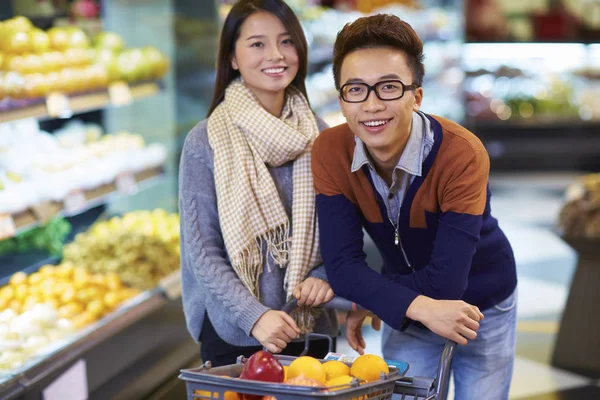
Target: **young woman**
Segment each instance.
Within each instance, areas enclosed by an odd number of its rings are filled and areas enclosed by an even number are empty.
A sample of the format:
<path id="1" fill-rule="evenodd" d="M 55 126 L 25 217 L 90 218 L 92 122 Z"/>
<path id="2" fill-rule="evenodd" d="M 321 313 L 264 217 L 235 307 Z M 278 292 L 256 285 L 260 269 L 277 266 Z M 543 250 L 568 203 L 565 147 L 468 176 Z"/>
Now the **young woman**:
<path id="1" fill-rule="evenodd" d="M 333 298 L 320 257 L 310 157 L 312 143 L 320 131 L 326 128 L 325 123 L 314 116 L 307 99 L 304 81 L 307 69 L 307 45 L 300 23 L 290 8 L 282 0 L 242 0 L 234 5 L 225 21 L 220 41 L 214 97 L 206 119 L 193 128 L 185 141 L 180 168 L 181 251 L 184 308 L 188 328 L 194 339 L 200 342 L 202 358 L 218 365 L 234 363 L 240 354 L 248 356 L 264 347 L 273 352 L 298 355 L 304 347 L 302 342 L 291 342 L 302 333 L 312 331 L 335 336 L 338 328 L 335 314 L 330 311 L 317 311 L 313 308 Z M 294 296 L 302 306 L 292 317 L 278 310 Z M 327 351 L 327 340 L 320 339 L 311 342 L 312 356 L 323 357 Z"/>

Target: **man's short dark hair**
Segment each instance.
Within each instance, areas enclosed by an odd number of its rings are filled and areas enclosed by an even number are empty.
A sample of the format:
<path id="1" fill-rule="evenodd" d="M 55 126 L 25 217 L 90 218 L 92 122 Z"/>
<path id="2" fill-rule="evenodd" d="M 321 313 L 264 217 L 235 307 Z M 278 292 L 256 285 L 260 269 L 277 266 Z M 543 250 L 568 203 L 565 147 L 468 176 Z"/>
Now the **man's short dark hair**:
<path id="1" fill-rule="evenodd" d="M 346 24 L 342 30 L 338 33 L 334 47 L 333 70 L 336 88 L 340 89 L 340 76 L 342 64 L 346 56 L 353 51 L 372 48 L 387 47 L 404 52 L 407 57 L 408 65 L 413 74 L 414 82 L 404 82 L 408 84 L 416 84 L 421 87 L 425 71 L 423 61 L 423 43 L 412 27 L 407 23 L 396 16 L 385 14 L 378 14 L 372 16 L 362 17 L 351 23 Z"/>

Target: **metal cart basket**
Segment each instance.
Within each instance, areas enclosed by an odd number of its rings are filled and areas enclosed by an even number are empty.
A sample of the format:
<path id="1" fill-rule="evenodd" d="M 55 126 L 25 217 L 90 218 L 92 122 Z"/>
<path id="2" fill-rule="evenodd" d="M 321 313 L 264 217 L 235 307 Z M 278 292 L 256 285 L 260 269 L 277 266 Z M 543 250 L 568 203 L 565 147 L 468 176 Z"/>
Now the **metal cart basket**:
<path id="1" fill-rule="evenodd" d="M 450 366 L 456 347 L 456 342 L 448 341 L 441 355 L 438 367 L 437 376 L 432 378 L 405 376 L 409 369 L 409 363 L 395 362 L 398 367 L 390 367 L 389 375 L 382 374 L 378 381 L 366 383 L 361 383 L 356 379 L 350 384 L 337 388 L 333 387 L 313 387 L 288 385 L 281 383 L 268 383 L 234 378 L 238 378 L 241 373 L 245 359 L 241 355 L 236 364 L 212 368 L 209 361 L 199 367 L 181 370 L 179 378 L 186 381 L 187 400 L 232 399 L 238 398 L 231 392 L 252 395 L 272 396 L 278 400 L 297 400 L 306 399 L 310 400 L 327 399 L 335 400 L 350 399 L 354 400 L 373 399 L 392 399 L 392 394 L 398 394 L 402 400 L 408 399 L 421 400 L 445 400 L 448 390 Z M 339 298 L 335 298 L 323 307 L 341 310 L 356 309 L 356 305 L 346 300 Z M 275 355 L 281 364 L 285 366 L 290 364 L 296 357 Z M 283 310 L 289 312 L 297 306 L 293 300 L 285 306 Z M 309 338 L 307 336 L 304 354 L 308 351 Z M 325 335 L 330 341 L 330 351 L 332 346 L 331 338 Z M 324 336 L 311 334 L 311 336 Z"/>

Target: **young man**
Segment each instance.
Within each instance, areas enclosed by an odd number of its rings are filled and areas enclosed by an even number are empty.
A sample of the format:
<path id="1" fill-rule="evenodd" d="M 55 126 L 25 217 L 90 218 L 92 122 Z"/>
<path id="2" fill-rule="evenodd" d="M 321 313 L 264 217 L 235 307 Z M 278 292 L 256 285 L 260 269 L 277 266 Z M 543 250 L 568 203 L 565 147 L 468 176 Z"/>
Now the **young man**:
<path id="1" fill-rule="evenodd" d="M 383 353 L 386 358 L 405 360 L 410 363 L 412 376 L 435 376 L 437 364 L 445 341 L 440 335 L 466 345 L 458 348 L 452 363 L 457 399 L 507 399 L 514 358 L 516 319 L 516 272 L 513 254 L 509 242 L 490 213 L 489 162 L 488 154 L 478 138 L 460 125 L 440 117 L 428 115 L 419 110 L 425 93 L 421 87 L 424 73 L 422 42 L 410 26 L 395 16 L 376 15 L 359 19 L 345 26 L 338 35 L 334 50 L 334 76 L 342 111 L 348 123 L 324 131 L 314 143 L 312 164 L 316 191 L 322 254 L 330 284 L 336 294 L 359 304 L 384 321 Z M 347 321 L 347 337 L 353 348 L 361 353 L 365 346 L 361 333 L 362 323 L 368 312 L 351 312 Z M 367 267 L 363 250 L 363 227 L 372 238 L 384 261 L 381 275 Z M 472 323 L 479 320 L 463 313 L 467 302 L 482 310 L 485 317 L 478 325 Z"/>

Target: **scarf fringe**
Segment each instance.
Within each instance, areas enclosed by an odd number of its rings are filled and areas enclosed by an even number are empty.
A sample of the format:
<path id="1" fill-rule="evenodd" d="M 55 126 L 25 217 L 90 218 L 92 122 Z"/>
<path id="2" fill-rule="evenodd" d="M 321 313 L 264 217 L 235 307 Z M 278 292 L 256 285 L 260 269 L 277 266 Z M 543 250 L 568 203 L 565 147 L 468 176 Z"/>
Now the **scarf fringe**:
<path id="1" fill-rule="evenodd" d="M 267 251 L 267 255 L 272 257 L 276 265 L 281 268 L 285 268 L 289 262 L 291 243 L 291 239 L 289 235 L 289 221 L 260 236 L 256 237 L 245 249 L 231 258 L 231 263 L 235 270 L 239 271 L 238 275 L 246 287 L 250 290 L 251 294 L 260 300 L 260 288 L 259 279 L 264 270 L 263 245 L 266 245 Z"/>
<path id="2" fill-rule="evenodd" d="M 305 335 L 313 332 L 316 322 L 322 311 L 322 309 L 315 308 L 309 307 L 299 307 L 290 314 L 297 324 L 301 332 L 300 333 L 301 335 Z"/>

